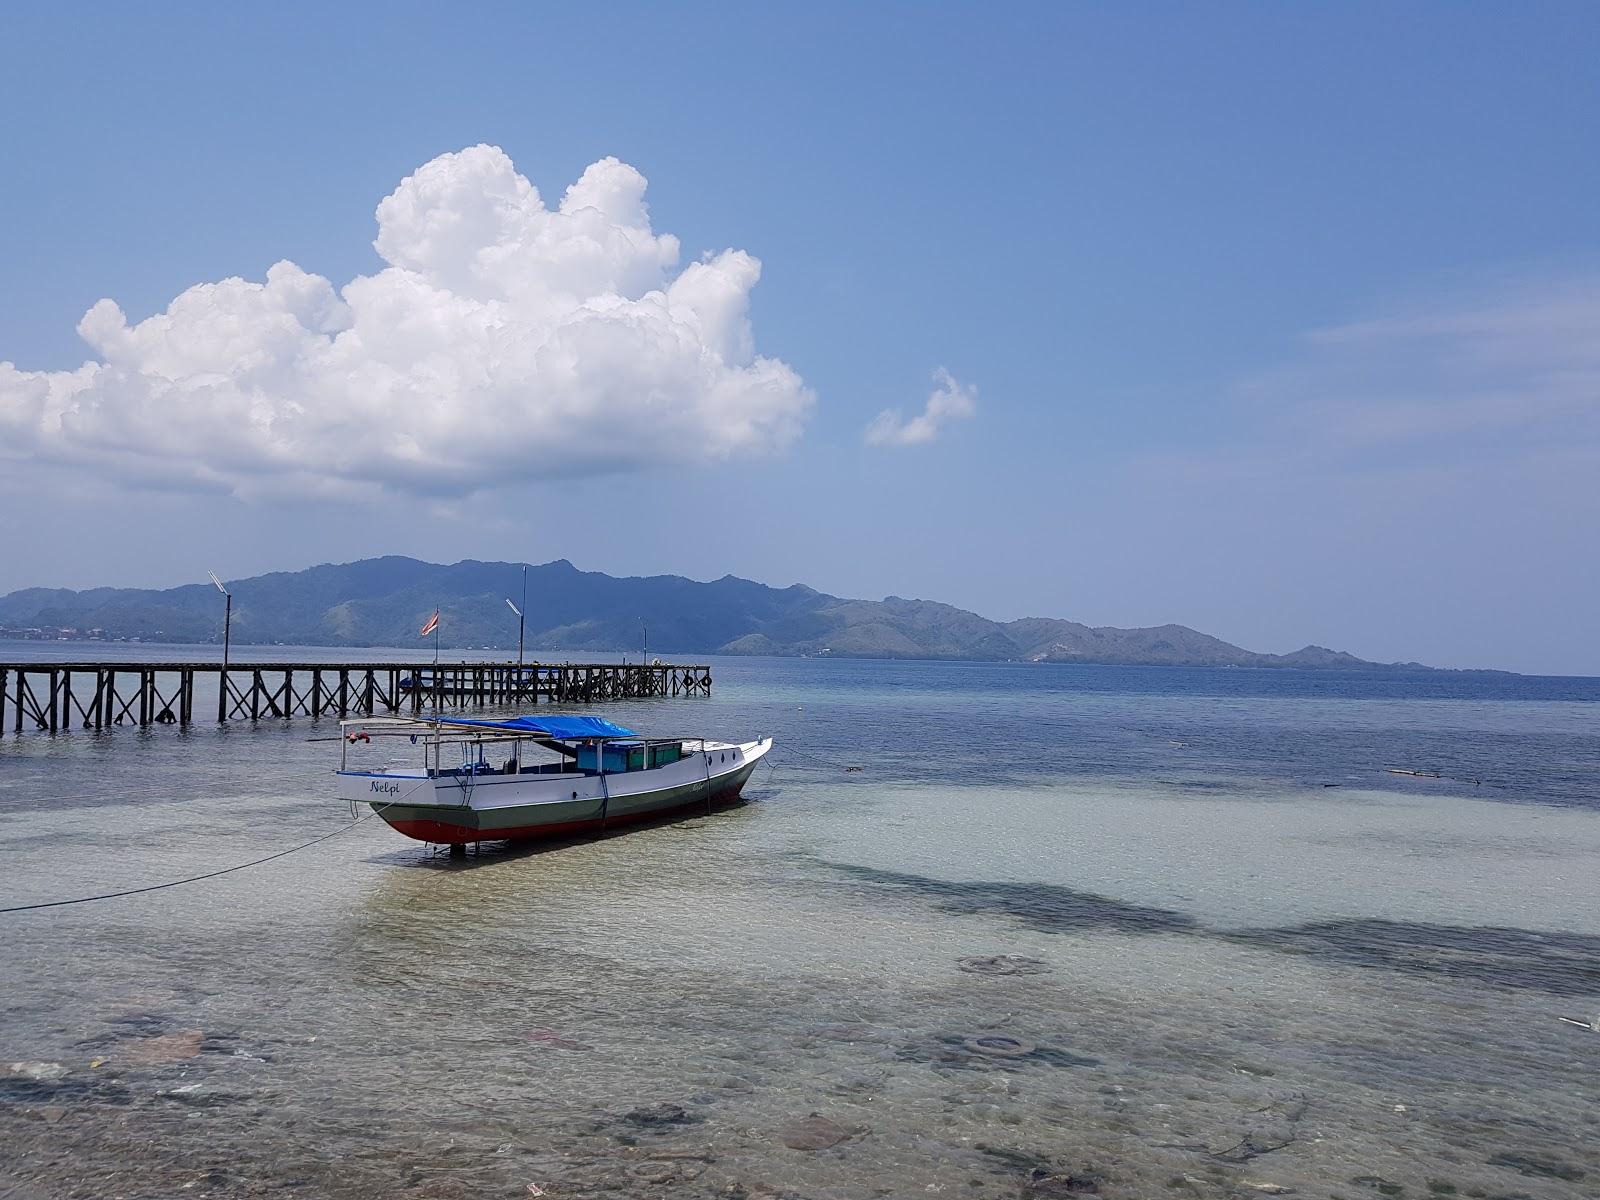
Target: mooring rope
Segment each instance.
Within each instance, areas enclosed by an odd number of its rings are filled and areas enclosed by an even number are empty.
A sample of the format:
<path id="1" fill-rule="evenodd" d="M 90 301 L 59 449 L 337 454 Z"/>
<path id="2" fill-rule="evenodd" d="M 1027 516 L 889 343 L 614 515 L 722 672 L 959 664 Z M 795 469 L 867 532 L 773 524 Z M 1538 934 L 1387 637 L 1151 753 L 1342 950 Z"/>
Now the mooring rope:
<path id="1" fill-rule="evenodd" d="M 810 752 L 796 749 L 790 741 L 775 744 L 773 750 L 768 756 L 769 761 L 774 760 L 793 766 L 793 760 L 798 759 L 821 768 L 833 770 L 861 770 L 860 765 L 841 760 L 827 759 Z"/>
<path id="2" fill-rule="evenodd" d="M 375 807 L 372 811 L 329 833 L 292 847 L 246 862 L 202 874 L 145 886 L 113 892 L 69 899 L 13 906 L 0 908 L 0 914 L 12 913 L 75 905 L 124 897 L 171 888 L 215 878 L 269 862 L 295 853 L 331 839 L 378 814 L 379 808 Z"/>

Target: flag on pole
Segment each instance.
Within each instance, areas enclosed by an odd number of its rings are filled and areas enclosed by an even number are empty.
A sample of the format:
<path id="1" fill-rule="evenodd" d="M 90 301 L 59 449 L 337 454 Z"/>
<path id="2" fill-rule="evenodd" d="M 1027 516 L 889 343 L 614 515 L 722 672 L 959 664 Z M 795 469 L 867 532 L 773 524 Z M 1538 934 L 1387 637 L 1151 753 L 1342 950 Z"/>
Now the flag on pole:
<path id="1" fill-rule="evenodd" d="M 426 636 L 435 632 L 439 624 L 439 611 L 436 609 L 435 611 L 419 632 L 419 636 Z"/>

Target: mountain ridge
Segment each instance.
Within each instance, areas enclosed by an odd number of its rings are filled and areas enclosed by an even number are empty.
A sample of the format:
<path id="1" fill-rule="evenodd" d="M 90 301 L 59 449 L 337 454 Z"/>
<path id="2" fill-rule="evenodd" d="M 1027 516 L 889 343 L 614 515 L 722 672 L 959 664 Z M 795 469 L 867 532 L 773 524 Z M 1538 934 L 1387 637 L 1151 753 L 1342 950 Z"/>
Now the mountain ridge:
<path id="1" fill-rule="evenodd" d="M 836 597 L 799 583 L 781 589 L 728 574 L 707 583 L 673 575 L 619 577 L 582 570 L 564 558 L 528 567 L 527 645 L 567 650 L 629 650 L 640 646 L 646 624 L 651 648 L 666 654 L 704 653 L 1195 666 L 1432 670 L 1415 663 L 1376 663 L 1313 644 L 1283 656 L 1251 651 L 1179 624 L 1127 629 L 1039 616 L 1001 622 L 936 601 L 890 596 L 878 601 Z M 474 560 L 439 565 L 401 555 L 262 574 L 232 582 L 234 643 L 366 646 L 409 644 L 437 605 L 447 645 L 514 650 L 517 628 L 504 600 L 519 597 L 523 564 Z M 209 583 L 165 588 L 21 589 L 0 597 L 0 635 L 181 642 L 221 641 L 220 597 Z"/>

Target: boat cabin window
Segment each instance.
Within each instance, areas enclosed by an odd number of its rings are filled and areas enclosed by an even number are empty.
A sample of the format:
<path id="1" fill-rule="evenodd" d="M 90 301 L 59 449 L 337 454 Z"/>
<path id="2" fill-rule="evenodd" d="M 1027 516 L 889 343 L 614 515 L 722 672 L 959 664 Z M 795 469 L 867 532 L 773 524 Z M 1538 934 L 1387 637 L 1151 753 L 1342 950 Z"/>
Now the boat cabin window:
<path id="1" fill-rule="evenodd" d="M 544 748 L 553 752 L 551 761 L 545 761 L 545 752 L 528 742 L 511 743 L 457 742 L 454 753 L 442 743 L 435 753 L 428 743 L 423 743 L 424 767 L 429 776 L 527 775 L 596 774 L 602 768 L 596 752 L 603 753 L 604 773 L 615 774 L 653 769 L 676 763 L 685 757 L 684 744 L 680 742 L 649 743 L 637 741 L 571 744 L 565 754 L 550 746 Z"/>
<path id="2" fill-rule="evenodd" d="M 667 765 L 678 761 L 683 757 L 682 744 L 678 742 L 648 745 L 632 742 L 604 743 L 604 769 L 608 774 L 649 769 Z M 591 773 L 598 770 L 596 747 L 592 744 L 579 747 L 577 763 L 580 770 Z"/>

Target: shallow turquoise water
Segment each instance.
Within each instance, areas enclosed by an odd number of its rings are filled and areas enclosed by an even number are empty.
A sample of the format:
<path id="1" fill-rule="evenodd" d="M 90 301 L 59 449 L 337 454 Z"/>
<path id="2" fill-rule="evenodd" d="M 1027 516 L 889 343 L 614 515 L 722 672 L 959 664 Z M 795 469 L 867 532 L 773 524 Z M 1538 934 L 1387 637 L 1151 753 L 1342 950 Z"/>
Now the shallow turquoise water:
<path id="1" fill-rule="evenodd" d="M 779 739 L 739 810 L 535 853 L 499 849 L 454 867 L 370 820 L 301 853 L 206 883 L 98 904 L 0 917 L 0 1179 L 48 1195 L 527 1195 L 820 1196 L 1229 1195 L 1451 1195 L 1578 1197 L 1600 1193 L 1600 1035 L 1556 1019 L 1600 1017 L 1600 682 L 1583 680 L 723 659 L 713 698 L 611 705 L 605 715 L 650 731 Z M 341 827 L 348 816 L 330 797 L 328 727 L 301 722 L 0 740 L 0 905 L 112 890 L 236 863 Z M 961 960 L 997 954 L 1038 959 L 1042 973 L 995 976 L 962 969 Z M 795 1149 L 794 1124 L 817 1112 L 848 1137 L 825 1149 Z M 1387 774 L 1389 767 L 1439 771 L 1439 780 Z"/>

